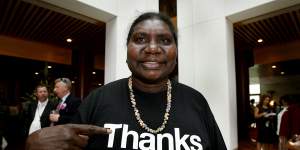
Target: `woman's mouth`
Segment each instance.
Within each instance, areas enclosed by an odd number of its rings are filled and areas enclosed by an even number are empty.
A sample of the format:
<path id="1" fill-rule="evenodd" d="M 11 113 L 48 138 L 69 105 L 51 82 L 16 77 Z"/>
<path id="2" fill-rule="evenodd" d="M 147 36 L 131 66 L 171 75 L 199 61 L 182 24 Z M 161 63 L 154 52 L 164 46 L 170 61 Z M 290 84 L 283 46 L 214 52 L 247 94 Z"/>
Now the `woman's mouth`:
<path id="1" fill-rule="evenodd" d="M 143 62 L 142 65 L 145 69 L 159 69 L 161 65 L 159 62 Z"/>

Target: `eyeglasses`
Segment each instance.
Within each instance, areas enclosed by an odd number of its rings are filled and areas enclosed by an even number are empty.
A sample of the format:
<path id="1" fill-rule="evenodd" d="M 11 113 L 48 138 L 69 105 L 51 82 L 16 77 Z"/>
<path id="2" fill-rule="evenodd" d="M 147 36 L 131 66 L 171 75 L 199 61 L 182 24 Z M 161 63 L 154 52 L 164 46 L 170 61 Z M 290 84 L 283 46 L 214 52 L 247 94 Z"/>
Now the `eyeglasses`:
<path id="1" fill-rule="evenodd" d="M 65 83 L 66 85 L 68 82 L 69 81 L 65 78 L 59 78 L 60 81 Z"/>

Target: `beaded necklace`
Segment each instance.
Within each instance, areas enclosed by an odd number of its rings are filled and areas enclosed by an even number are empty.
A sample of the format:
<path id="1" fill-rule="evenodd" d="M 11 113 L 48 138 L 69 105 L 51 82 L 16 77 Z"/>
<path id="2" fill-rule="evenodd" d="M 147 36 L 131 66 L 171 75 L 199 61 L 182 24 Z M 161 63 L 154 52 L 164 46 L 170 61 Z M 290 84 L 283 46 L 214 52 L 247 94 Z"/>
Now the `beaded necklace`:
<path id="1" fill-rule="evenodd" d="M 142 119 L 138 109 L 136 106 L 136 102 L 134 92 L 133 94 L 132 81 L 132 77 L 129 77 L 128 82 L 129 92 L 130 96 L 130 100 L 132 105 L 131 105 L 134 111 L 135 116 L 140 126 L 147 131 L 151 133 L 156 134 L 162 131 L 165 127 L 168 121 L 169 117 L 169 112 L 171 108 L 171 90 L 172 88 L 170 80 L 168 78 L 167 85 L 167 101 L 166 108 L 164 116 L 163 124 L 156 129 L 151 129 Z"/>

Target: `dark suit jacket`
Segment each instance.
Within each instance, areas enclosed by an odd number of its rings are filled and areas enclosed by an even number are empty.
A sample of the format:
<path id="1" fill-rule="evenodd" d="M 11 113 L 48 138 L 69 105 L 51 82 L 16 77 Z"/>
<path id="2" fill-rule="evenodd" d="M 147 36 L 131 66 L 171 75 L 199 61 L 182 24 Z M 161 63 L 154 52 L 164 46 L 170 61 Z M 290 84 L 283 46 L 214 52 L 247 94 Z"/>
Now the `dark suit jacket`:
<path id="1" fill-rule="evenodd" d="M 41 126 L 42 127 L 40 128 L 49 127 L 51 123 L 49 119 L 49 116 L 51 111 L 56 109 L 56 102 L 55 104 L 52 100 L 48 100 L 48 102 L 40 118 Z M 30 127 L 31 124 L 35 116 L 35 114 L 37 107 L 38 101 L 33 101 L 35 102 L 30 103 L 28 107 L 26 126 L 26 128 L 27 134 L 28 134 Z"/>
<path id="2" fill-rule="evenodd" d="M 66 103 L 66 107 L 63 109 L 59 111 L 60 116 L 58 122 L 54 124 L 56 125 L 70 123 L 70 122 L 72 118 L 76 113 L 78 108 L 81 103 L 81 99 L 78 98 L 70 94 L 66 99 L 64 103 Z"/>

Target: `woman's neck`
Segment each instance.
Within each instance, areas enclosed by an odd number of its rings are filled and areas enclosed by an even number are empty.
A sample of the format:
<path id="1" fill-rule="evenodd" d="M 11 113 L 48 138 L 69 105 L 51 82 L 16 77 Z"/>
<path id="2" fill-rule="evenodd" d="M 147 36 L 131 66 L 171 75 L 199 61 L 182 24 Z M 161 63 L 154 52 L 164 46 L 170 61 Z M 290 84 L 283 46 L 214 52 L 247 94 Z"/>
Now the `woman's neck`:
<path id="1" fill-rule="evenodd" d="M 151 93 L 155 93 L 166 90 L 167 88 L 167 80 L 169 79 L 165 79 L 155 83 L 146 83 L 136 78 L 132 77 L 133 87 L 143 92 Z"/>

